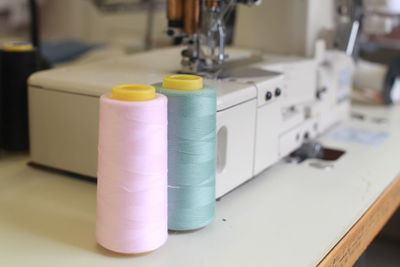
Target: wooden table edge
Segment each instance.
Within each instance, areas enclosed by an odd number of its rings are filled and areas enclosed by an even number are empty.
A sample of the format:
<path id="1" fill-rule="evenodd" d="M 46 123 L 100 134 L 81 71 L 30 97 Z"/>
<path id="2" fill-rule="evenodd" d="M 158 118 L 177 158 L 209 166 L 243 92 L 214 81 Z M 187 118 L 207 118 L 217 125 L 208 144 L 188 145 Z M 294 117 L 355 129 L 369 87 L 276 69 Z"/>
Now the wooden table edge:
<path id="1" fill-rule="evenodd" d="M 400 174 L 395 179 L 385 190 L 373 204 L 364 214 L 352 227 L 346 234 L 325 257 L 317 266 L 324 267 L 353 266 L 358 259 L 362 254 L 398 208 L 400 205 Z"/>

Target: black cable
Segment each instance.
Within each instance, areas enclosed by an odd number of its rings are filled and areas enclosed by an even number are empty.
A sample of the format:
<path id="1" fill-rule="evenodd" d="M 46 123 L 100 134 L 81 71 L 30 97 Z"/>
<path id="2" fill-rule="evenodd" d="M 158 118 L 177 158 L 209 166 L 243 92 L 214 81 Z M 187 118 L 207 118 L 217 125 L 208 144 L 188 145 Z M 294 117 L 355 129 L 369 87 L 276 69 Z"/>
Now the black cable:
<path id="1" fill-rule="evenodd" d="M 32 45 L 34 46 L 37 51 L 37 58 L 38 70 L 50 69 L 52 67 L 50 63 L 43 55 L 41 49 L 40 27 L 39 26 L 39 12 L 37 2 L 36 0 L 29 0 L 30 20 L 31 18 L 30 25 L 30 37 Z"/>
<path id="2" fill-rule="evenodd" d="M 391 105 L 393 104 L 392 93 L 393 87 L 397 78 L 400 77 L 400 56 L 396 57 L 389 63 L 388 68 L 383 87 L 383 92 L 382 92 L 384 104 L 387 105 Z"/>
<path id="3" fill-rule="evenodd" d="M 38 16 L 38 10 L 36 0 L 29 0 L 29 6 L 31 19 L 30 28 L 31 41 L 33 46 L 39 50 L 40 50 L 40 39 L 39 35 L 40 35 L 39 31 Z"/>

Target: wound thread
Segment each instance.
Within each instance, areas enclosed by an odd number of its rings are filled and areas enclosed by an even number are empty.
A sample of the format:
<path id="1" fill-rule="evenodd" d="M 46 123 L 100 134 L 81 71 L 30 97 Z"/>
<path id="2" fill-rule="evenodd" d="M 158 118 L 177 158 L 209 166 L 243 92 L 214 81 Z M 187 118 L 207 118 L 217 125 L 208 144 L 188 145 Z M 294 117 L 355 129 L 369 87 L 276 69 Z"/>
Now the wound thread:
<path id="1" fill-rule="evenodd" d="M 114 94 L 120 99 L 113 99 L 111 94 L 104 94 L 100 99 L 99 139 L 98 154 L 97 218 L 96 223 L 96 239 L 100 245 L 110 250 L 121 253 L 138 254 L 152 251 L 158 248 L 166 241 L 168 233 L 167 228 L 167 97 L 154 93 L 153 99 L 143 100 L 143 91 L 150 90 L 147 85 L 124 85 L 112 89 Z M 149 98 L 147 93 L 145 98 Z M 123 92 L 119 90 L 128 90 Z"/>
<path id="2" fill-rule="evenodd" d="M 10 43 L 3 45 L 0 49 L 0 126 L 0 148 L 12 151 L 25 151 L 29 149 L 28 105 L 28 91 L 27 80 L 30 75 L 40 69 L 38 68 L 37 51 L 28 43 Z"/>
<path id="3" fill-rule="evenodd" d="M 188 91 L 181 87 L 177 90 L 170 88 L 164 88 L 161 83 L 155 85 L 156 91 L 168 96 L 168 119 L 169 123 L 168 132 L 168 229 L 173 230 L 184 231 L 198 229 L 208 225 L 213 220 L 215 213 L 215 186 L 216 164 L 216 92 L 214 88 L 207 86 L 201 89 L 194 90 L 191 85 Z M 176 79 L 191 80 L 184 77 L 174 75 Z M 167 81 L 172 76 L 166 76 Z"/>

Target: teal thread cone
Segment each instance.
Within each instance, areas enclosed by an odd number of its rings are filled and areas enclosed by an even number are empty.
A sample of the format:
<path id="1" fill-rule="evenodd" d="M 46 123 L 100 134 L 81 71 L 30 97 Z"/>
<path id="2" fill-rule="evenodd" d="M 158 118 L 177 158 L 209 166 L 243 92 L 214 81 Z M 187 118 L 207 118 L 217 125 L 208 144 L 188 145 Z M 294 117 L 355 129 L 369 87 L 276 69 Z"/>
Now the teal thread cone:
<path id="1" fill-rule="evenodd" d="M 168 97 L 168 229 L 181 231 L 199 229 L 211 223 L 215 215 L 215 186 L 216 164 L 216 89 L 206 86 L 202 89 L 196 90 L 174 90 L 163 88 L 161 84 L 156 84 L 155 87 L 158 92 Z"/>

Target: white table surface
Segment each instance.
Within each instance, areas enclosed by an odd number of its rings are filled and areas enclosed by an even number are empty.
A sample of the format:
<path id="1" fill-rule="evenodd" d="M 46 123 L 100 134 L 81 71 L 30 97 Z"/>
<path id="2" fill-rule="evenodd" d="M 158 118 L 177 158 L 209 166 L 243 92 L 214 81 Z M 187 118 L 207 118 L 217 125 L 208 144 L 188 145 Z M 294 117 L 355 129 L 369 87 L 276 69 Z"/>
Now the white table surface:
<path id="1" fill-rule="evenodd" d="M 97 246 L 94 238 L 95 222 L 95 183 L 74 178 L 64 174 L 26 166 L 30 158 L 22 154 L 7 155 L 0 158 L 0 266 L 75 266 L 170 266 L 176 267 L 199 266 L 314 266 L 324 257 L 371 205 L 400 172 L 400 108 L 358 107 L 353 110 L 368 115 L 364 121 L 351 120 L 343 125 L 386 132 L 390 135 L 379 147 L 334 140 L 329 137 L 321 138 L 322 143 L 331 147 L 344 149 L 348 152 L 337 162 L 331 172 L 310 167 L 307 161 L 299 165 L 284 163 L 279 163 L 218 201 L 216 220 L 209 226 L 199 231 L 188 233 L 170 234 L 167 242 L 162 248 L 148 255 L 133 257 L 113 254 Z M 371 123 L 372 118 L 387 118 L 387 123 L 381 124 Z"/>

